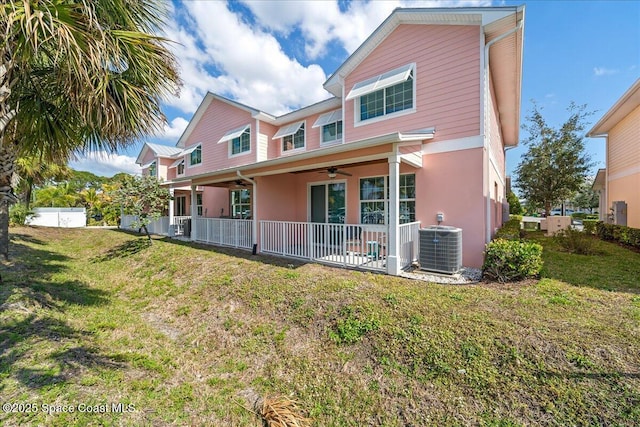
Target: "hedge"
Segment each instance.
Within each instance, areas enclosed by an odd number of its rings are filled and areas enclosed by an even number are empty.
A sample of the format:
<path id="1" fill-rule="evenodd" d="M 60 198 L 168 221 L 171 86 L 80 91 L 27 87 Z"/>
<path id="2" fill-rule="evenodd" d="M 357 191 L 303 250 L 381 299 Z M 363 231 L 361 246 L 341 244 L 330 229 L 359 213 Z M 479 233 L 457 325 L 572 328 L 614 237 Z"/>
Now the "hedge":
<path id="1" fill-rule="evenodd" d="M 542 268 L 543 263 L 542 258 L 542 246 L 538 243 L 519 240 L 508 240 L 499 238 L 487 244 L 485 252 L 485 258 L 482 270 L 485 278 L 502 282 L 521 280 L 526 278 L 538 276 Z"/>
<path id="2" fill-rule="evenodd" d="M 606 223 L 599 221 L 596 225 L 596 232 L 599 237 L 604 240 L 617 242 L 640 249 L 640 229 L 637 229 L 620 225 Z"/>

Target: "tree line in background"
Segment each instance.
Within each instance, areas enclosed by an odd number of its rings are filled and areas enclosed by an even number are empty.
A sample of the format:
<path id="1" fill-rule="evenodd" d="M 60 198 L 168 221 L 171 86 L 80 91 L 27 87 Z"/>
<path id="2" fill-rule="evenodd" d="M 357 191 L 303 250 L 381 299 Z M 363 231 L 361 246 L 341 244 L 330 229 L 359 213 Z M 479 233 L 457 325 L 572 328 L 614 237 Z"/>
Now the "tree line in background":
<path id="1" fill-rule="evenodd" d="M 65 166 L 52 163 L 40 162 L 32 158 L 19 158 L 16 164 L 16 178 L 15 192 L 18 202 L 12 205 L 10 209 L 10 220 L 13 225 L 23 225 L 26 217 L 33 213 L 33 208 L 44 207 L 79 207 L 86 208 L 87 216 L 87 225 L 117 225 L 120 215 L 120 205 L 114 202 L 114 194 L 121 188 L 125 182 L 132 181 L 134 177 L 125 173 L 119 173 L 110 178 L 98 176 L 90 172 L 73 170 Z"/>

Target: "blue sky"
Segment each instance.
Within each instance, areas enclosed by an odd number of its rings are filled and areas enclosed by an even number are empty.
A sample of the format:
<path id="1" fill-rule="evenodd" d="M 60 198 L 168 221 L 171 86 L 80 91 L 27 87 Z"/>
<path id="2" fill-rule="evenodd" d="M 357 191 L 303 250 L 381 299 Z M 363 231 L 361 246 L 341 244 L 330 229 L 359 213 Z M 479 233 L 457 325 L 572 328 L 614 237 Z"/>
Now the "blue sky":
<path id="1" fill-rule="evenodd" d="M 172 3 L 165 36 L 177 42 L 173 48 L 179 62 L 184 85 L 179 95 L 166 100 L 163 109 L 169 123 L 163 134 L 150 137 L 148 141 L 168 145 L 175 144 L 207 91 L 211 91 L 274 114 L 280 114 L 330 97 L 321 85 L 388 15 L 396 7 L 418 7 L 526 5 L 521 122 L 531 109 L 531 100 L 536 100 L 549 124 L 559 125 L 569 116 L 565 109 L 571 101 L 587 105 L 587 110 L 595 112 L 590 121 L 593 125 L 640 76 L 640 1 L 532 1 L 528 2 L 452 1 L 383 1 L 355 2 L 341 1 L 254 1 L 250 2 L 194 1 Z M 71 162 L 71 167 L 107 176 L 122 171 L 135 173 L 140 171 L 134 163 L 143 143 L 139 141 L 116 154 L 93 153 Z M 604 139 L 586 139 L 587 150 L 595 163 L 594 170 L 604 166 Z M 507 152 L 507 171 L 510 175 L 527 149 L 522 145 Z"/>

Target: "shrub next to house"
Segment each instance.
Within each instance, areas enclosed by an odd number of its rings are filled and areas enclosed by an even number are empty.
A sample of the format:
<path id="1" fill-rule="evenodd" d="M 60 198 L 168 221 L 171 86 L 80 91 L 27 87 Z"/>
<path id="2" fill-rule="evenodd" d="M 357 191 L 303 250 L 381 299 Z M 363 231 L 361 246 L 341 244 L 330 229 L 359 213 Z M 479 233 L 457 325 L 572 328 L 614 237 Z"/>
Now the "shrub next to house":
<path id="1" fill-rule="evenodd" d="M 605 222 L 597 222 L 596 228 L 598 237 L 604 240 L 614 241 L 640 249 L 640 229 L 637 229 L 620 225 L 604 223 Z"/>
<path id="2" fill-rule="evenodd" d="M 537 243 L 519 240 L 508 240 L 499 238 L 487 244 L 485 252 L 485 258 L 483 266 L 483 277 L 501 282 L 516 281 L 531 277 L 535 277 L 540 273 L 542 266 L 542 246 Z"/>

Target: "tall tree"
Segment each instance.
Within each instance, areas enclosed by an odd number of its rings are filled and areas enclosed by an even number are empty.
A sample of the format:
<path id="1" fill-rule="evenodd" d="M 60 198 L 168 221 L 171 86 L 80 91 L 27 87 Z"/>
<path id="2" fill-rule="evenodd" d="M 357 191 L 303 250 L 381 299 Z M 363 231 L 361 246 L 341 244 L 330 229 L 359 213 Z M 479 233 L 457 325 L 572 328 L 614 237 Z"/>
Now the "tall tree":
<path id="1" fill-rule="evenodd" d="M 166 15 L 166 2 L 159 0 L 132 1 L 128 0 L 9 0 L 0 4 L 0 254 L 8 256 L 8 203 L 15 200 L 11 185 L 16 157 L 26 155 L 40 156 L 46 161 L 66 161 L 73 153 L 96 149 L 113 151 L 144 136 L 161 130 L 166 120 L 160 109 L 161 99 L 176 91 L 179 83 L 175 59 L 166 46 L 166 40 L 156 34 Z"/>
<path id="2" fill-rule="evenodd" d="M 528 145 L 528 151 L 523 156 L 515 171 L 515 185 L 519 190 L 520 195 L 526 199 L 529 205 L 538 208 L 543 208 L 548 217 L 554 205 L 570 198 L 581 186 L 589 169 L 592 165 L 584 147 L 584 130 L 586 125 L 585 119 L 593 113 L 585 112 L 586 105 L 578 106 L 572 103 L 567 109 L 571 116 L 560 127 L 556 128 L 549 125 L 543 116 L 539 107 L 535 103 L 532 111 L 523 127 L 530 134 L 523 144 Z"/>
<path id="3" fill-rule="evenodd" d="M 29 210 L 34 187 L 40 186 L 45 184 L 52 180 L 59 182 L 63 179 L 67 178 L 72 171 L 66 165 L 42 161 L 41 159 L 31 156 L 17 158 L 15 167 L 15 171 L 18 177 L 18 189 L 21 190 L 22 196 L 26 209 Z"/>

